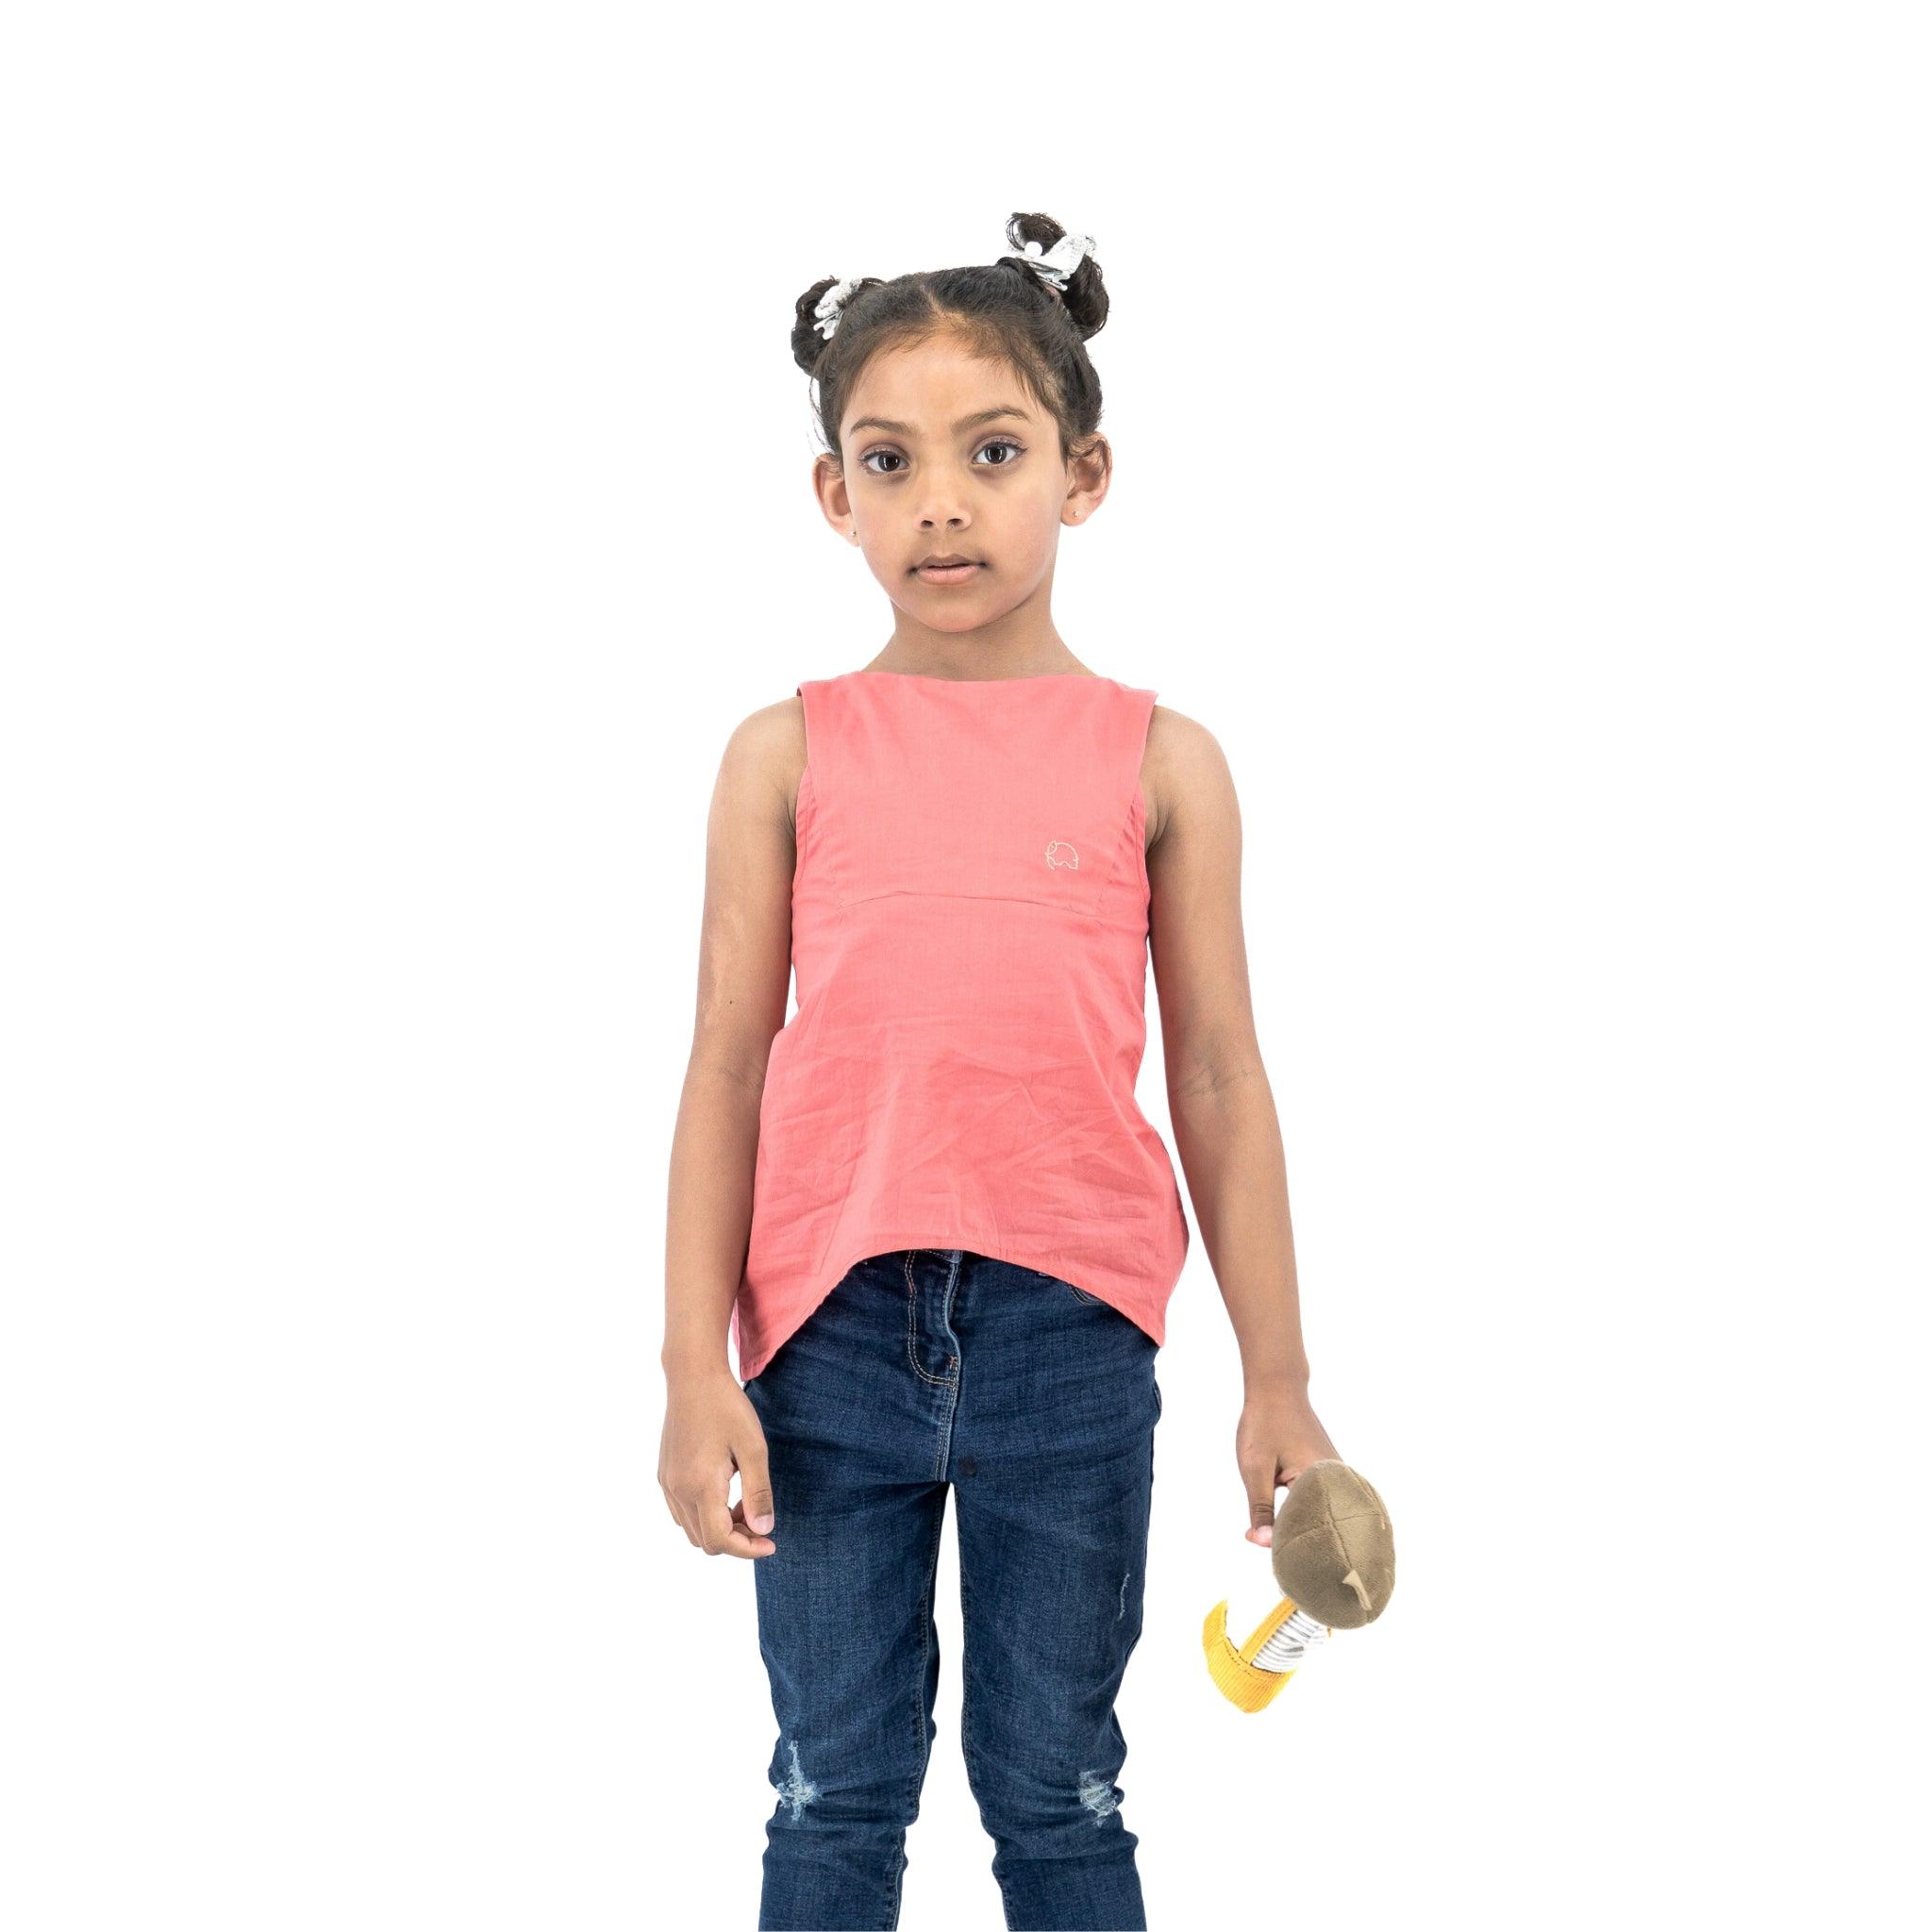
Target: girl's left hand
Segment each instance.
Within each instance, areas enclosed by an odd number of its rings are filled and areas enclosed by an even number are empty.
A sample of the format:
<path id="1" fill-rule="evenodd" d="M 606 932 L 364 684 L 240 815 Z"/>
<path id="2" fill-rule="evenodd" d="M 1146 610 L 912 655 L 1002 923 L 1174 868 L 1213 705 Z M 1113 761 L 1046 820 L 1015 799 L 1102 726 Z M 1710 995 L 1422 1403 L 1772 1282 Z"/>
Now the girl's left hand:
<path id="1" fill-rule="evenodd" d="M 1292 1482 L 1310 1462 L 1341 1458 L 1308 1401 L 1305 1387 L 1290 1385 L 1250 1388 L 1239 1424 L 1236 1441 L 1237 1460 L 1248 1496 L 1250 1524 L 1245 1533 L 1247 1540 L 1264 1547 L 1272 1545 L 1272 1526 L 1277 1509 L 1276 1490 Z"/>

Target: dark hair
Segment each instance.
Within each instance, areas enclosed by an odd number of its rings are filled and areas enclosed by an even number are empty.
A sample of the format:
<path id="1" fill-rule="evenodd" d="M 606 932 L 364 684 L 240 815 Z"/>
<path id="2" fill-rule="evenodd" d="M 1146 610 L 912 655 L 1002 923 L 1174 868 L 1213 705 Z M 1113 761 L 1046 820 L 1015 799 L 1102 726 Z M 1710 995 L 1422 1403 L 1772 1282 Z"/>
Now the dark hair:
<path id="1" fill-rule="evenodd" d="M 848 294 L 832 338 L 818 329 L 813 312 L 821 297 L 842 278 L 823 278 L 798 298 L 791 340 L 793 358 L 815 380 L 818 428 L 830 453 L 842 463 L 838 430 L 851 389 L 869 360 L 878 353 L 951 333 L 959 336 L 974 353 L 1007 361 L 1037 401 L 1058 424 L 1062 461 L 1096 431 L 1102 411 L 1101 385 L 1083 343 L 1104 325 L 1109 307 L 1099 266 L 1091 254 L 1078 262 L 1063 293 L 1037 273 L 1028 257 L 1012 253 L 990 264 L 904 274 L 892 279 L 861 278 Z M 1041 213 L 1014 213 L 1007 223 L 1007 238 L 1016 250 L 1032 241 L 1048 250 L 1066 234 L 1061 225 Z"/>

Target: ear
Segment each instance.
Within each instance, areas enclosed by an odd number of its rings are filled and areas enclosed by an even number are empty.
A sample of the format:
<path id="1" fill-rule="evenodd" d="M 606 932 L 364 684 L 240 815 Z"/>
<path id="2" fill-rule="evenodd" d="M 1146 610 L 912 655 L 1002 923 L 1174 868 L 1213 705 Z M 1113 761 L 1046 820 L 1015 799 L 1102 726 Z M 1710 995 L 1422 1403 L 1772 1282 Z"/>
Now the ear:
<path id="1" fill-rule="evenodd" d="M 842 541 L 854 541 L 852 510 L 849 489 L 841 467 L 829 452 L 824 452 L 814 458 L 812 471 L 812 489 L 824 515 Z"/>
<path id="2" fill-rule="evenodd" d="M 1108 494 L 1112 474 L 1112 455 L 1106 438 L 1097 432 L 1067 460 L 1068 487 L 1062 513 L 1063 523 L 1089 522 Z"/>

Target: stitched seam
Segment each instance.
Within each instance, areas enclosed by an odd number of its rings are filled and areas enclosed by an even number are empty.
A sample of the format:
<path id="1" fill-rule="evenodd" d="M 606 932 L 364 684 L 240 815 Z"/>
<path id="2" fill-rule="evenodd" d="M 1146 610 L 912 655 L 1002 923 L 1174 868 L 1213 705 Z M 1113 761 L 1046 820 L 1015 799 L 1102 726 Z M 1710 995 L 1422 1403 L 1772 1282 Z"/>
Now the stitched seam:
<path id="1" fill-rule="evenodd" d="M 798 790 L 794 796 L 793 824 L 794 841 L 794 882 L 803 869 L 812 841 L 809 836 L 817 814 L 817 794 L 811 767 L 808 761 L 801 773 Z"/>
<path id="2" fill-rule="evenodd" d="M 920 1624 L 922 1645 L 922 1657 L 919 1674 L 914 1687 L 914 1705 L 916 1734 L 921 1755 L 920 1769 L 914 1783 L 914 1797 L 924 1786 L 932 1740 L 924 1707 L 924 1690 L 930 1658 L 930 1640 L 934 1588 L 941 1540 L 943 1526 L 943 1499 L 935 1513 L 934 1527 L 928 1561 L 928 1573 L 921 1602 Z"/>
<path id="3" fill-rule="evenodd" d="M 907 1350 L 908 1362 L 916 1375 L 930 1386 L 942 1388 L 951 1386 L 951 1377 L 935 1376 L 923 1369 L 916 1357 L 915 1305 L 918 1291 L 913 1274 L 913 1261 L 915 1255 L 929 1251 L 909 1249 L 906 1252 L 905 1274 L 908 1290 L 907 1311 Z"/>
<path id="4" fill-rule="evenodd" d="M 957 1387 L 950 1379 L 945 1385 L 952 1393 L 953 1400 L 944 1417 L 936 1449 L 936 1457 L 931 1480 L 945 1481 L 945 1468 L 949 1459 L 952 1427 L 957 1408 Z"/>
<path id="5" fill-rule="evenodd" d="M 973 1737 L 973 1719 L 977 1707 L 973 1686 L 973 1600 L 968 1565 L 962 1559 L 960 1570 L 963 1632 L 961 1661 L 962 1693 L 961 1721 L 961 1739 L 962 1750 L 970 1767 L 976 1766 L 978 1759 Z"/>
<path id="6" fill-rule="evenodd" d="M 952 1356 L 950 1374 L 942 1380 L 951 1396 L 937 1443 L 933 1480 L 942 1482 L 950 1453 L 951 1435 L 958 1406 L 959 1371 L 958 1357 Z M 963 1251 L 954 1259 L 946 1289 L 942 1318 L 950 1330 L 953 1300 L 963 1257 Z"/>

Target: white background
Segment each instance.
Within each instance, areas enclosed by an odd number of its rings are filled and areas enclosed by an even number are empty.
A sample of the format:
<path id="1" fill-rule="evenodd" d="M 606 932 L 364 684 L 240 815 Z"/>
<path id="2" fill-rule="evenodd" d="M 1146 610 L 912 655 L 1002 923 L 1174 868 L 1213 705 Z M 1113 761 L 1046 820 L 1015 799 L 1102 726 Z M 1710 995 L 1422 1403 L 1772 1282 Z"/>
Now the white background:
<path id="1" fill-rule="evenodd" d="M 812 507 L 807 384 L 787 349 L 795 297 L 815 280 L 994 259 L 1009 212 L 1040 208 L 1095 238 L 1115 309 L 1092 345 L 1119 475 L 1093 525 L 1063 534 L 1055 616 L 1075 655 L 1212 729 L 1239 785 L 1257 1017 L 1285 1132 L 1318 1410 L 1396 1522 L 1397 1596 L 1250 1718 L 1213 1692 L 1198 1633 L 1219 1597 L 1252 1623 L 1274 1598 L 1233 1459 L 1239 1357 L 1199 1241 L 1170 1311 L 1146 1627 L 1122 1698 L 1125 1802 L 1154 1925 L 1908 1924 L 1923 1790 L 1927 530 L 1926 59 L 1904 6 L 1195 8 L 1163 23 L 1097 8 L 727 9 L 687 26 L 622 8 L 389 5 L 20 8 L 0 39 L 5 1006 L 0 1914 L 11 1927 L 731 1927 L 756 1924 L 774 1725 L 747 1562 L 692 1551 L 657 1490 L 665 1167 L 693 1015 L 705 816 L 723 742 L 746 712 L 871 658 L 891 630 L 884 593 Z M 950 1524 L 941 1567 L 940 1728 L 905 1886 L 906 1927 L 996 1926 L 1001 1906 L 958 1753 L 958 1573 Z M 1141 1104 L 1171 1146 L 1153 987 Z"/>

